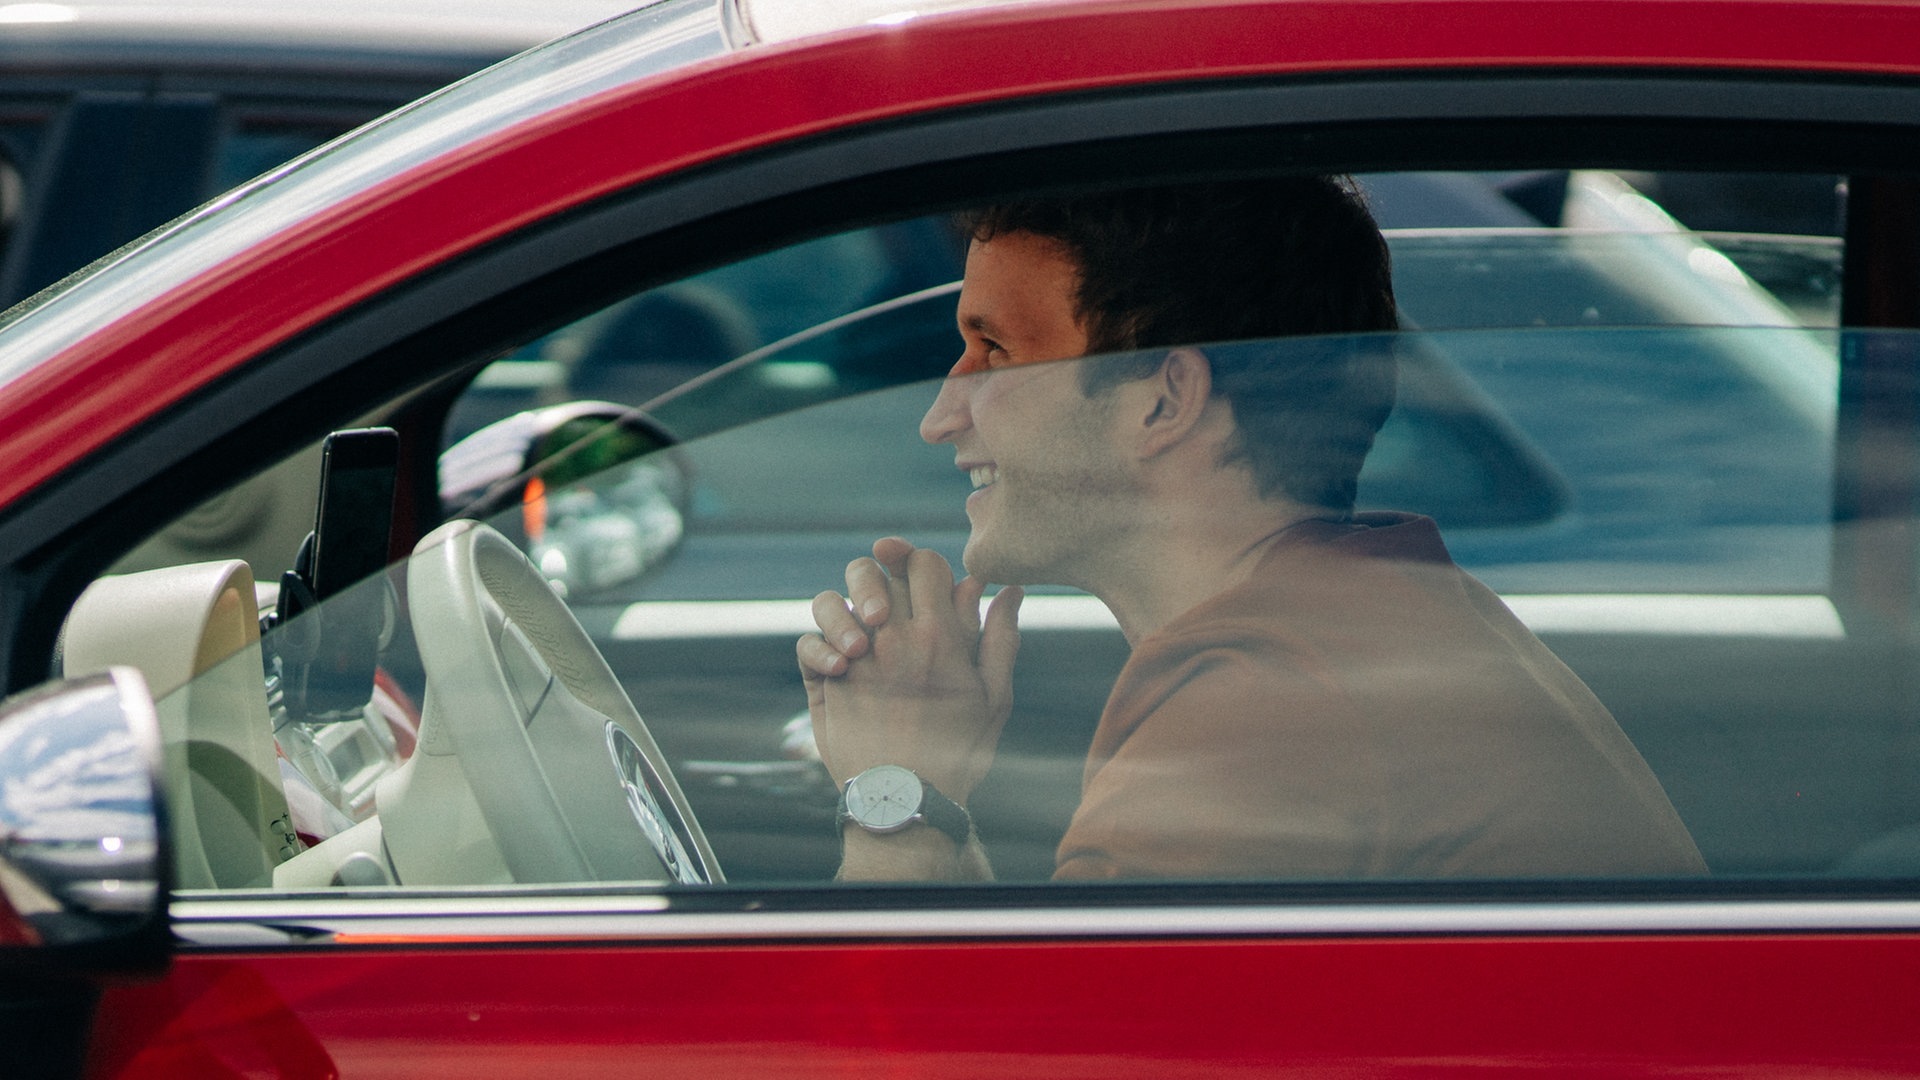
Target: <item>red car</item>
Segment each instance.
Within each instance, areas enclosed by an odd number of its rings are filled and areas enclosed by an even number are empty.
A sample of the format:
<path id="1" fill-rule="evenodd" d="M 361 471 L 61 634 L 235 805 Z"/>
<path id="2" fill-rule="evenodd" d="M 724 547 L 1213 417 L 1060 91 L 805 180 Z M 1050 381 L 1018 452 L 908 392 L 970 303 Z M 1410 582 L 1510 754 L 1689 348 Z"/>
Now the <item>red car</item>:
<path id="1" fill-rule="evenodd" d="M 1230 0 L 930 5 L 664 0 L 523 55 L 398 112 L 179 220 L 0 317 L 0 663 L 15 697 L 0 723 L 0 962 L 7 1076 L 144 1076 L 899 1075 L 1920 1075 L 1920 704 L 1913 681 L 1920 589 L 1913 538 L 1920 493 L 1920 6 L 1886 0 Z M 1391 249 L 1401 329 L 1197 348 L 1393 348 L 1399 397 L 1358 477 L 1359 504 L 1430 515 L 1452 554 L 1618 723 L 1607 752 L 1643 771 L 1707 871 L 1431 872 L 1379 868 L 1055 880 L 1102 709 L 1130 646 L 1094 595 L 1036 588 L 1025 603 L 1006 734 L 967 807 L 998 880 L 946 884 L 836 881 L 847 794 L 822 763 L 793 656 L 816 595 L 888 532 L 961 560 L 970 487 L 929 410 L 961 350 L 954 293 L 969 248 L 951 213 L 1013 199 L 1327 172 L 1356 175 Z M 1434 760 L 1430 774 L 1467 791 L 1508 783 L 1511 761 Z"/>

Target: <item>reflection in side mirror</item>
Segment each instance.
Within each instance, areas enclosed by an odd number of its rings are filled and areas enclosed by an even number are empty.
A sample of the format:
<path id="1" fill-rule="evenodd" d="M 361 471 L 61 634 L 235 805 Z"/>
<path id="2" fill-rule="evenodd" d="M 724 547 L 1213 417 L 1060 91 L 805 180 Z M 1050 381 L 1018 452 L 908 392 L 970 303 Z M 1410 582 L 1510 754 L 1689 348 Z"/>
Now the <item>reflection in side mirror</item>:
<path id="1" fill-rule="evenodd" d="M 676 440 L 663 428 L 642 413 L 606 402 L 574 402 L 520 413 L 481 429 L 447 450 L 440 459 L 442 509 L 445 516 L 487 519 L 521 547 L 562 595 L 585 595 L 633 580 L 660 564 L 677 548 L 684 531 L 690 487 L 684 463 L 671 449 Z"/>
<path id="2" fill-rule="evenodd" d="M 136 670 L 118 666 L 105 673 L 52 684 L 0 703 L 0 894 L 7 910 L 0 911 L 0 945 L 15 947 L 62 947 L 77 951 L 74 966 L 119 971 L 143 970 L 164 961 L 167 943 L 165 918 L 169 860 L 163 804 L 157 779 L 161 754 L 158 720 L 146 683 Z"/>

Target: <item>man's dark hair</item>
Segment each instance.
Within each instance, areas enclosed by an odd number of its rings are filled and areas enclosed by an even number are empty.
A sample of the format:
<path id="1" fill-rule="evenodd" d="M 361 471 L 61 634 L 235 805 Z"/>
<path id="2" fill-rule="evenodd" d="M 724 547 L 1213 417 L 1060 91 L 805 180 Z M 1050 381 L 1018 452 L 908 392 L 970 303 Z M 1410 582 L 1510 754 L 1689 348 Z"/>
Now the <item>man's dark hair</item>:
<path id="1" fill-rule="evenodd" d="M 1192 183 L 1067 197 L 1010 201 L 962 215 L 961 228 L 975 241 L 1023 231 L 1060 242 L 1081 270 L 1075 305 L 1089 336 L 1090 354 L 1147 351 L 1136 360 L 1082 365 L 1083 387 L 1090 395 L 1157 370 L 1168 347 L 1306 335 L 1348 335 L 1397 329 L 1388 250 L 1356 185 L 1347 177 L 1311 176 Z M 1217 393 L 1232 406 L 1239 434 L 1228 460 L 1247 460 L 1262 492 L 1345 513 L 1352 508 L 1360 465 L 1393 404 L 1396 372 L 1389 340 L 1347 338 L 1260 348 L 1206 349 Z"/>

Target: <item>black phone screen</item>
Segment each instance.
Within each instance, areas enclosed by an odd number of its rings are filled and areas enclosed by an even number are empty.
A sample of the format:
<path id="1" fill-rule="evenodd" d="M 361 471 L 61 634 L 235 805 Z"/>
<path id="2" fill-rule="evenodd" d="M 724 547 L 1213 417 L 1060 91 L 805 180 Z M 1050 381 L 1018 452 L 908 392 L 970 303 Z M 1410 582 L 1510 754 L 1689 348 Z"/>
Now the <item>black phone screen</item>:
<path id="1" fill-rule="evenodd" d="M 399 437 L 391 428 L 371 428 L 335 432 L 326 439 L 323 449 L 321 486 L 310 560 L 305 576 L 320 607 L 317 647 L 304 672 L 304 695 L 295 688 L 295 705 L 310 716 L 359 710 L 371 697 L 383 622 L 388 616 L 384 571 L 390 546 Z"/>
<path id="2" fill-rule="evenodd" d="M 390 428 L 371 428 L 336 432 L 328 436 L 323 446 L 322 475 L 315 529 L 310 582 L 316 598 L 323 601 L 384 568 L 390 545 L 399 436 Z"/>

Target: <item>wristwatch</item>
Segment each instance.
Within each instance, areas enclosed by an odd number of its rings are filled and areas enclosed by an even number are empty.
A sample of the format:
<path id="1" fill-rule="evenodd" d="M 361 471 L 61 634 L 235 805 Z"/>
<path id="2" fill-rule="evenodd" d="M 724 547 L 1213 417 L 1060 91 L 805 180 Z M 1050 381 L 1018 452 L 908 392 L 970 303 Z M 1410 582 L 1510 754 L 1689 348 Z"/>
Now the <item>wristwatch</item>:
<path id="1" fill-rule="evenodd" d="M 868 769 L 850 779 L 844 787 L 838 823 L 843 826 L 850 821 L 871 832 L 884 834 L 900 831 L 917 822 L 925 822 L 949 836 L 958 845 L 965 845 L 973 825 L 968 811 L 927 783 L 911 770 L 897 765 L 880 765 Z"/>

